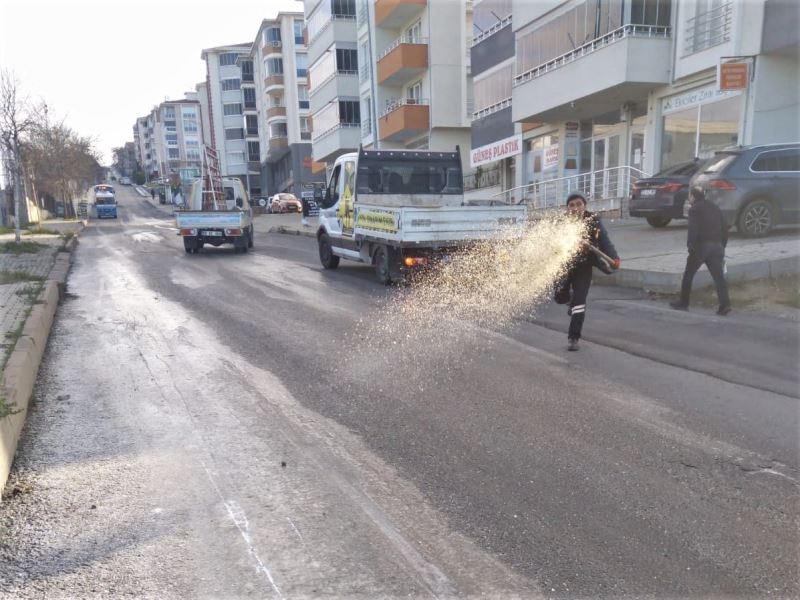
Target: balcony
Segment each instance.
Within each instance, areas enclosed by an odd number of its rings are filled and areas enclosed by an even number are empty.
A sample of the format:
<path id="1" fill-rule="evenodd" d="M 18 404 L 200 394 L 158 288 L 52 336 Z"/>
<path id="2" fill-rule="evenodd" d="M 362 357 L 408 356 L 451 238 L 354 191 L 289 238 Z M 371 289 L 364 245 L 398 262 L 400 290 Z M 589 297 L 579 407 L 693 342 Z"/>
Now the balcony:
<path id="1" fill-rule="evenodd" d="M 269 92 L 272 89 L 280 86 L 281 88 L 284 84 L 284 78 L 282 74 L 278 75 L 273 75 L 269 76 L 264 79 L 264 89 L 265 93 Z"/>
<path id="2" fill-rule="evenodd" d="M 376 0 L 374 8 L 375 14 L 375 22 L 377 27 L 392 29 L 397 29 L 414 16 L 423 10 L 427 5 L 427 0 Z"/>
<path id="3" fill-rule="evenodd" d="M 269 137 L 268 144 L 267 155 L 266 157 L 268 161 L 273 162 L 283 157 L 289 150 L 288 138 L 284 136 Z"/>
<path id="4" fill-rule="evenodd" d="M 388 106 L 378 120 L 379 139 L 385 141 L 404 142 L 429 130 L 430 118 L 429 101 L 425 99 L 403 99 Z"/>
<path id="5" fill-rule="evenodd" d="M 377 79 L 380 84 L 398 86 L 425 72 L 428 67 L 428 48 L 427 39 L 401 37 L 386 49 L 377 61 Z"/>
<path id="6" fill-rule="evenodd" d="M 361 142 L 359 123 L 339 123 L 334 127 L 318 135 L 314 131 L 312 142 L 312 152 L 313 160 L 327 162 L 332 160 L 344 153 L 357 150 Z"/>
<path id="7" fill-rule="evenodd" d="M 258 160 L 249 160 L 247 164 L 248 164 L 248 172 L 251 173 L 255 174 L 260 172 L 260 161 Z"/>
<path id="8" fill-rule="evenodd" d="M 275 53 L 281 53 L 282 41 L 270 41 L 262 46 L 262 55 L 265 57 L 270 54 Z"/>
<path id="9" fill-rule="evenodd" d="M 266 114 L 267 120 L 275 117 L 286 117 L 286 106 L 272 106 L 267 109 Z"/>
<path id="10" fill-rule="evenodd" d="M 336 71 L 334 75 L 319 83 L 315 83 L 309 92 L 310 96 L 310 109 L 313 114 L 320 110 L 331 101 L 338 97 L 346 97 L 359 98 L 359 86 L 357 74 L 353 71 Z"/>
<path id="11" fill-rule="evenodd" d="M 670 83 L 671 31 L 670 27 L 630 24 L 619 28 L 515 77 L 512 92 L 513 121 L 520 122 L 534 121 L 543 122 L 589 118 L 606 112 L 617 111 L 622 103 L 627 102 L 646 104 L 649 91 L 655 86 Z"/>
<path id="12" fill-rule="evenodd" d="M 311 39 L 308 52 L 308 64 L 312 65 L 338 40 L 350 40 L 355 41 L 357 37 L 356 19 L 354 15 L 333 15 L 332 19 L 320 29 L 315 37 Z"/>

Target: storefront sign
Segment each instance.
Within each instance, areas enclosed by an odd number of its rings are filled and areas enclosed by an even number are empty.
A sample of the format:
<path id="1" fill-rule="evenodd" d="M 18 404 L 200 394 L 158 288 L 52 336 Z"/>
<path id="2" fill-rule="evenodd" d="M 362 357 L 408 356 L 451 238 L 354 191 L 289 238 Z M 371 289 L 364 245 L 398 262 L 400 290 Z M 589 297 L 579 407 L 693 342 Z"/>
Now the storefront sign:
<path id="1" fill-rule="evenodd" d="M 516 135 L 472 150 L 470 157 L 471 166 L 474 167 L 520 154 L 522 151 L 522 135 Z"/>
<path id="2" fill-rule="evenodd" d="M 559 158 L 559 148 L 558 144 L 554 144 L 545 148 L 544 151 L 543 170 L 554 168 L 558 166 Z"/>
<path id="3" fill-rule="evenodd" d="M 699 105 L 717 101 L 740 94 L 740 91 L 723 91 L 717 90 L 715 85 L 704 87 L 663 99 L 662 104 L 662 114 L 665 115 L 697 106 Z"/>
<path id="4" fill-rule="evenodd" d="M 737 90 L 743 90 L 747 88 L 749 77 L 749 64 L 745 62 L 739 62 L 735 63 L 724 63 L 720 64 L 719 73 L 719 89 L 724 91 Z"/>

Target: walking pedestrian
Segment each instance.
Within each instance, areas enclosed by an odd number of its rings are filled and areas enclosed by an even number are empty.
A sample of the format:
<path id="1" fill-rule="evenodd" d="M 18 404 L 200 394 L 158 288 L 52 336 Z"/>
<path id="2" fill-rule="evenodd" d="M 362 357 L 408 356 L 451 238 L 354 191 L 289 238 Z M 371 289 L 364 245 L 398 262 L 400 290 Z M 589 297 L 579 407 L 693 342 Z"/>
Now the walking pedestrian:
<path id="1" fill-rule="evenodd" d="M 585 315 L 587 298 L 592 279 L 592 268 L 603 266 L 600 259 L 592 249 L 597 248 L 613 260 L 612 268 L 619 269 L 620 259 L 599 217 L 586 209 L 587 202 L 585 196 L 579 193 L 571 193 L 567 199 L 568 214 L 573 218 L 585 221 L 585 236 L 580 243 L 580 248 L 573 260 L 566 275 L 558 284 L 555 291 L 555 301 L 560 304 L 569 304 L 568 314 L 571 318 L 568 333 L 568 351 L 578 351 Z"/>
<path id="2" fill-rule="evenodd" d="M 301 221 L 303 226 L 307 227 L 310 226 L 308 220 L 310 209 L 309 211 L 309 206 L 308 199 L 301 195 L 302 213 L 302 217 Z"/>
<path id="3" fill-rule="evenodd" d="M 687 239 L 688 255 L 682 281 L 680 299 L 669 304 L 676 310 L 688 310 L 693 278 L 698 269 L 705 263 L 714 281 L 719 302 L 717 315 L 725 316 L 732 311 L 724 269 L 725 248 L 728 240 L 728 228 L 727 223 L 718 206 L 707 199 L 704 189 L 695 185 L 690 191 L 689 199 L 691 206 L 688 215 L 688 230 Z"/>
<path id="4" fill-rule="evenodd" d="M 151 196 L 151 200 L 155 200 L 155 188 L 151 188 L 150 190 Z"/>

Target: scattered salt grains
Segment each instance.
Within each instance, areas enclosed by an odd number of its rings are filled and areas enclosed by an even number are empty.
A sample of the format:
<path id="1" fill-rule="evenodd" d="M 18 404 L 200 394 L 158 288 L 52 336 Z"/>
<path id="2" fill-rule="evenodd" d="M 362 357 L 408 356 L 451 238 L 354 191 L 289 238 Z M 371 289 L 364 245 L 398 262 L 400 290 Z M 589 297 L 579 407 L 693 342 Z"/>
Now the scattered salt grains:
<path id="1" fill-rule="evenodd" d="M 514 320 L 530 314 L 537 305 L 549 299 L 554 285 L 563 276 L 575 254 L 584 231 L 582 222 L 559 216 L 540 220 L 528 226 L 520 236 L 502 236 L 481 242 L 453 254 L 449 261 L 419 274 L 384 300 L 377 310 L 359 323 L 354 338 L 357 342 L 354 354 L 362 368 L 369 369 L 379 364 L 384 367 L 414 367 L 415 371 L 436 365 L 438 378 L 448 378 L 442 366 L 456 361 L 462 366 L 469 350 L 487 346 L 485 330 L 498 331 L 508 328 Z"/>

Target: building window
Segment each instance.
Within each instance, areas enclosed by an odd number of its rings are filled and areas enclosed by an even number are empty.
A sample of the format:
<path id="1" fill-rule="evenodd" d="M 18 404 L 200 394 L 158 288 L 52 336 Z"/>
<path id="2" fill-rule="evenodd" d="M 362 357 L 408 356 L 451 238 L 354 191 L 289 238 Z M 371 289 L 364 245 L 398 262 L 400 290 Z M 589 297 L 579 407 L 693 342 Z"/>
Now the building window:
<path id="1" fill-rule="evenodd" d="M 228 152 L 227 155 L 227 161 L 229 165 L 245 164 L 245 152 Z"/>
<path id="2" fill-rule="evenodd" d="M 224 116 L 236 116 L 242 114 L 242 103 L 232 103 L 230 104 L 223 104 L 223 112 Z"/>
<path id="3" fill-rule="evenodd" d="M 665 113 L 662 120 L 661 171 L 682 162 L 689 161 L 696 157 L 703 159 L 712 157 L 716 151 L 737 144 L 742 100 L 741 94 L 716 101 Z"/>
<path id="4" fill-rule="evenodd" d="M 307 21 L 309 40 L 314 39 L 328 24 L 332 18 L 338 18 L 351 19 L 355 20 L 356 14 L 355 0 L 323 0 L 320 4 L 318 9 Z"/>
<path id="5" fill-rule="evenodd" d="M 357 101 L 339 101 L 339 111 L 340 123 L 349 124 L 356 124 L 360 126 L 361 121 L 360 118 L 360 102 L 356 100 Z"/>
<path id="6" fill-rule="evenodd" d="M 168 145 L 172 145 L 177 146 L 178 142 L 178 139 L 177 134 L 166 134 L 165 137 L 167 144 Z"/>
<path id="7" fill-rule="evenodd" d="M 180 152 L 178 148 L 173 148 L 171 147 L 167 149 L 168 151 L 168 158 L 171 159 L 179 159 L 180 157 Z"/>
<path id="8" fill-rule="evenodd" d="M 287 128 L 287 124 L 284 122 L 278 122 L 276 123 L 272 123 L 269 125 L 270 133 L 270 139 L 275 138 L 286 138 L 288 134 Z"/>
<path id="9" fill-rule="evenodd" d="M 237 61 L 239 54 L 237 53 L 224 53 L 219 55 L 219 62 L 220 66 L 228 66 L 235 65 Z"/>
<path id="10" fill-rule="evenodd" d="M 187 161 L 199 161 L 201 157 L 200 158 L 200 153 L 198 149 L 187 149 L 186 152 L 186 157 Z"/>
<path id="11" fill-rule="evenodd" d="M 187 149 L 193 148 L 198 149 L 199 149 L 199 140 L 193 138 L 191 139 L 185 139 L 185 145 Z"/>
<path id="12" fill-rule="evenodd" d="M 198 133 L 198 128 L 197 121 L 184 120 L 183 125 L 183 129 L 184 133 Z"/>
<path id="13" fill-rule="evenodd" d="M 273 107 L 283 107 L 284 105 L 283 96 L 281 95 L 271 95 L 270 98 L 270 106 Z"/>
<path id="14" fill-rule="evenodd" d="M 247 82 L 254 82 L 254 73 L 253 62 L 249 60 L 246 60 L 241 62 L 242 81 Z"/>
<path id="15" fill-rule="evenodd" d="M 295 44 L 300 45 L 304 45 L 305 43 L 303 32 L 303 22 L 299 20 L 295 20 L 293 23 L 294 36 Z"/>
<path id="16" fill-rule="evenodd" d="M 296 66 L 297 76 L 302 77 L 306 77 L 308 72 L 308 59 L 307 54 L 297 54 L 295 58 L 296 58 Z"/>
<path id="17" fill-rule="evenodd" d="M 512 62 L 485 76 L 482 75 L 474 80 L 474 112 L 479 112 L 497 105 L 511 98 L 512 94 L 512 83 L 514 75 L 514 64 Z"/>
<path id="18" fill-rule="evenodd" d="M 164 118 L 166 119 L 170 119 L 174 120 L 176 117 L 176 115 L 174 107 L 167 107 L 166 109 L 165 107 Z"/>
<path id="19" fill-rule="evenodd" d="M 183 107 L 181 110 L 182 118 L 185 120 L 197 120 L 197 113 L 195 108 L 187 107 Z"/>
<path id="20" fill-rule="evenodd" d="M 226 91 L 239 90 L 241 86 L 241 81 L 237 78 L 233 78 L 229 79 L 222 79 L 221 84 L 222 91 Z"/>
<path id="21" fill-rule="evenodd" d="M 231 140 L 239 140 L 244 139 L 244 128 L 226 128 L 225 131 L 225 139 L 230 141 Z"/>
<path id="22" fill-rule="evenodd" d="M 335 128 L 340 125 L 360 126 L 360 100 L 340 100 L 329 104 L 313 116 L 313 129 L 318 137 Z"/>
<path id="23" fill-rule="evenodd" d="M 245 117 L 246 131 L 248 135 L 258 135 L 258 117 L 255 115 L 246 115 Z"/>
<path id="24" fill-rule="evenodd" d="M 405 41 L 409 43 L 419 43 L 421 39 L 421 22 L 422 21 L 418 20 L 406 30 L 405 37 Z"/>
<path id="25" fill-rule="evenodd" d="M 311 121 L 309 117 L 301 117 L 299 118 L 300 126 L 300 131 L 303 132 L 310 132 L 311 130 Z"/>
<path id="26" fill-rule="evenodd" d="M 255 141 L 247 142 L 248 154 L 248 161 L 260 161 L 260 146 L 259 142 Z"/>
<path id="27" fill-rule="evenodd" d="M 177 131 L 176 122 L 175 120 L 166 120 L 168 121 L 164 121 L 164 126 L 166 131 L 169 132 L 173 132 L 173 133 Z"/>
<path id="28" fill-rule="evenodd" d="M 271 27 L 265 30 L 264 35 L 265 45 L 269 45 L 273 42 L 281 42 L 281 33 L 280 28 L 276 27 Z"/>
<path id="29" fill-rule="evenodd" d="M 248 88 L 243 88 L 242 93 L 243 91 L 244 109 L 256 109 L 256 93 L 254 88 L 250 87 Z"/>
<path id="30" fill-rule="evenodd" d="M 407 89 L 407 96 L 408 104 L 419 104 L 422 97 L 422 81 L 418 81 L 411 85 Z"/>
<path id="31" fill-rule="evenodd" d="M 309 100 L 309 93 L 307 85 L 298 85 L 298 93 L 299 109 L 308 109 L 310 105 Z"/>
<path id="32" fill-rule="evenodd" d="M 336 60 L 337 70 L 339 73 L 358 74 L 358 61 L 357 50 L 353 49 L 336 49 Z"/>
<path id="33" fill-rule="evenodd" d="M 283 75 L 283 63 L 282 58 L 275 57 L 277 58 L 269 58 L 265 60 L 266 65 L 267 75 L 269 77 L 277 75 Z"/>

